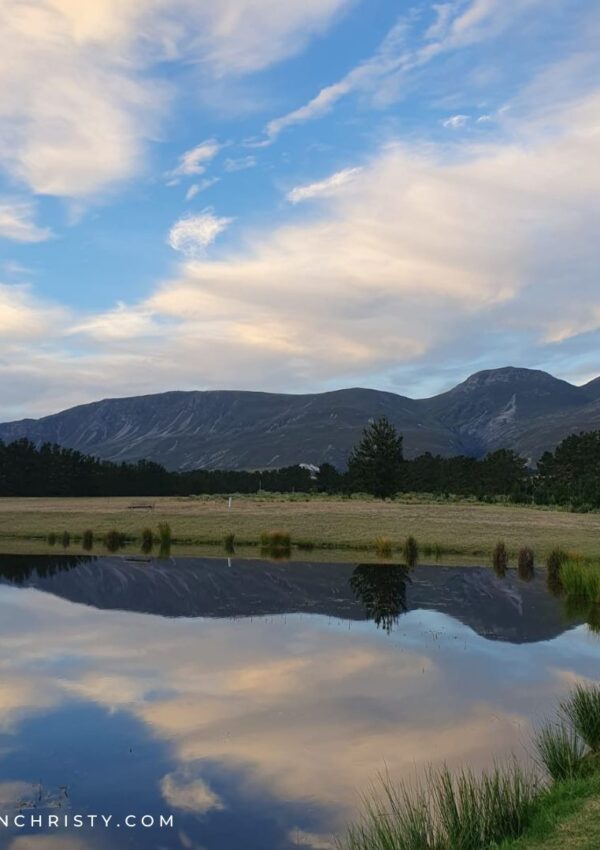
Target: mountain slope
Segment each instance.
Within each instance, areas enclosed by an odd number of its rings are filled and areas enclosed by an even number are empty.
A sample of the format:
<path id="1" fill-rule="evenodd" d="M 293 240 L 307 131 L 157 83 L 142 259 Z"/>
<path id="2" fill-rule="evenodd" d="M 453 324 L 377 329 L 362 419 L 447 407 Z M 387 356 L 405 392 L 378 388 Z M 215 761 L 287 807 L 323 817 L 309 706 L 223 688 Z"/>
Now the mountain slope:
<path id="1" fill-rule="evenodd" d="M 600 429 L 600 379 L 580 388 L 540 371 L 508 368 L 479 372 L 448 392 L 426 399 L 415 400 L 388 392 L 365 389 L 348 389 L 317 394 L 298 395 L 233 391 L 172 392 L 121 399 L 110 399 L 80 406 L 37 420 L 30 419 L 0 425 L 0 440 L 8 442 L 24 436 L 38 443 L 49 441 L 117 462 L 145 458 L 156 460 L 171 469 L 214 468 L 268 468 L 302 462 L 318 464 L 327 461 L 341 468 L 368 420 L 385 414 L 403 433 L 407 458 L 426 452 L 480 456 L 499 447 L 513 447 L 532 460 L 574 431 Z"/>

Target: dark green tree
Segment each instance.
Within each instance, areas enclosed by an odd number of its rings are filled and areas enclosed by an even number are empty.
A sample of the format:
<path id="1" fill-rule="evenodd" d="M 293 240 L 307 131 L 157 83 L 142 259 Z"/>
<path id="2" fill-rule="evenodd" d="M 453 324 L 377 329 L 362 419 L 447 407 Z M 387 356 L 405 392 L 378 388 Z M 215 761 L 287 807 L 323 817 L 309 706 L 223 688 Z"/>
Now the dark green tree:
<path id="1" fill-rule="evenodd" d="M 384 416 L 366 426 L 361 440 L 351 453 L 348 461 L 349 473 L 354 489 L 364 490 L 381 499 L 393 496 L 399 489 L 403 462 L 402 437 L 385 416 Z"/>

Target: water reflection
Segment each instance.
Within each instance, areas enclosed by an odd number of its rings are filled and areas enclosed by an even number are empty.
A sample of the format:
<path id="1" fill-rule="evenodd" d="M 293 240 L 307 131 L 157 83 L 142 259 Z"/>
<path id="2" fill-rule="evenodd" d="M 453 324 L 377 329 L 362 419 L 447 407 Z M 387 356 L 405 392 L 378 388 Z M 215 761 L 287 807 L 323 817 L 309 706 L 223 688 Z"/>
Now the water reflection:
<path id="1" fill-rule="evenodd" d="M 50 802 L 62 787 L 68 788 L 70 812 L 174 812 L 177 828 L 171 832 L 63 834 L 52 848 L 52 836 L 15 836 L 9 850 L 126 850 L 176 850 L 291 850 L 295 847 L 324 847 L 357 805 L 358 794 L 386 764 L 393 775 L 408 777 L 429 761 L 485 765 L 512 750 L 524 758 L 530 719 L 542 716 L 577 678 L 597 676 L 600 643 L 584 627 L 570 629 L 559 601 L 547 593 L 543 577 L 524 584 L 514 575 L 500 581 L 490 570 L 419 567 L 409 572 L 393 566 L 294 564 L 184 559 L 128 562 L 120 558 L 60 559 L 61 568 L 11 557 L 0 564 L 0 764 L 4 807 L 17 804 L 27 789 L 42 783 Z"/>
<path id="2" fill-rule="evenodd" d="M 406 590 L 407 581 L 410 581 L 408 568 L 400 565 L 361 564 L 357 566 L 350 578 L 350 585 L 356 596 L 363 604 L 369 619 L 389 633 L 397 622 L 400 615 L 407 611 Z"/>

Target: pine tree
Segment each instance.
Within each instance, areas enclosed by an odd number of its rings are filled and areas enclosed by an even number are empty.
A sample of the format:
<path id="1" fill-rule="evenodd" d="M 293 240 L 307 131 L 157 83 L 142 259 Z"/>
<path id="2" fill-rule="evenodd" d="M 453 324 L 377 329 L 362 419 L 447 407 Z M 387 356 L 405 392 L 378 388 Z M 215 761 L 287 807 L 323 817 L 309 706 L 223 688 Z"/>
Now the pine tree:
<path id="1" fill-rule="evenodd" d="M 352 451 L 348 461 L 349 473 L 354 489 L 361 489 L 383 499 L 392 496 L 398 491 L 400 484 L 400 475 L 403 461 L 402 438 L 388 419 L 384 416 L 365 427 L 361 441 Z"/>

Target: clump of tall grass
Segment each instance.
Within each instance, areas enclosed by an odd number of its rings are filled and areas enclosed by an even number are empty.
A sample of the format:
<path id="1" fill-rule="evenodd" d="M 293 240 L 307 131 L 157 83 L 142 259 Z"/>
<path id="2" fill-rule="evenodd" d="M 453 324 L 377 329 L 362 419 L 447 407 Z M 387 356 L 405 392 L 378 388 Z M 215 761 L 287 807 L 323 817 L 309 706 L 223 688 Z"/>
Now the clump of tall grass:
<path id="1" fill-rule="evenodd" d="M 578 685 L 571 694 L 568 700 L 561 704 L 561 709 L 572 725 L 576 733 L 585 743 L 593 753 L 600 753 L 600 685 Z"/>
<path id="2" fill-rule="evenodd" d="M 89 551 L 93 548 L 94 540 L 94 535 L 92 530 L 88 529 L 83 532 L 82 538 L 82 546 L 84 549 Z"/>
<path id="3" fill-rule="evenodd" d="M 260 537 L 260 544 L 262 552 L 267 555 L 274 558 L 283 558 L 288 557 L 291 551 L 291 536 L 289 532 L 280 530 L 263 532 Z"/>
<path id="4" fill-rule="evenodd" d="M 65 530 L 62 534 L 61 539 L 61 543 L 64 548 L 68 548 L 70 546 L 71 540 L 71 536 L 69 532 Z"/>
<path id="5" fill-rule="evenodd" d="M 528 547 L 522 547 L 518 553 L 518 558 L 517 562 L 518 574 L 521 579 L 525 581 L 531 581 L 534 575 L 534 553 L 532 549 Z"/>
<path id="6" fill-rule="evenodd" d="M 421 785 L 411 792 L 404 784 L 395 788 L 387 778 L 382 780 L 383 794 L 375 794 L 366 800 L 363 817 L 358 823 L 350 827 L 347 834 L 338 844 L 339 850 L 484 850 L 520 835 L 528 824 L 533 808 L 537 786 L 532 777 L 515 764 L 508 768 L 499 768 L 478 777 L 466 769 L 454 777 L 446 767 L 428 773 L 426 786 Z"/>
<path id="7" fill-rule="evenodd" d="M 382 536 L 375 539 L 374 544 L 375 552 L 379 557 L 386 558 L 390 558 L 392 555 L 392 542 L 389 537 Z"/>
<path id="8" fill-rule="evenodd" d="M 161 547 L 166 546 L 170 546 L 172 541 L 172 530 L 168 522 L 162 522 L 158 524 L 158 532 L 159 542 Z"/>
<path id="9" fill-rule="evenodd" d="M 48 545 L 53 546 L 56 544 L 57 540 L 57 534 L 54 532 L 50 532 L 47 536 L 47 541 Z"/>
<path id="10" fill-rule="evenodd" d="M 560 569 L 560 580 L 563 590 L 567 595 L 592 604 L 600 603 L 600 565 L 587 563 L 570 559 L 563 562 Z"/>
<path id="11" fill-rule="evenodd" d="M 575 730 L 562 719 L 555 723 L 547 723 L 537 733 L 534 740 L 539 760 L 554 781 L 563 781 L 573 779 L 581 773 L 584 762 L 585 752 L 585 746 Z"/>
<path id="12" fill-rule="evenodd" d="M 552 549 L 547 558 L 546 563 L 548 581 L 550 585 L 556 588 L 561 587 L 561 569 L 563 565 L 568 559 L 568 555 L 561 547 L 556 547 Z"/>
<path id="13" fill-rule="evenodd" d="M 109 551 L 114 552 L 121 548 L 125 543 L 125 535 L 114 528 L 105 534 L 104 539 L 104 545 Z"/>
<path id="14" fill-rule="evenodd" d="M 508 554 L 506 546 L 503 541 L 499 541 L 494 548 L 492 555 L 492 562 L 494 570 L 497 575 L 504 576 L 506 573 L 508 565 Z"/>
<path id="15" fill-rule="evenodd" d="M 419 553 L 419 549 L 418 544 L 414 536 L 409 535 L 404 542 L 403 549 L 403 555 L 406 565 L 410 567 L 414 567 L 418 561 Z"/>
<path id="16" fill-rule="evenodd" d="M 229 553 L 234 553 L 235 549 L 235 533 L 227 533 L 224 538 L 223 543 L 225 551 Z"/>
<path id="17" fill-rule="evenodd" d="M 142 530 L 141 537 L 141 546 L 142 552 L 147 553 L 151 552 L 154 544 L 154 535 L 152 529 L 147 527 Z"/>

